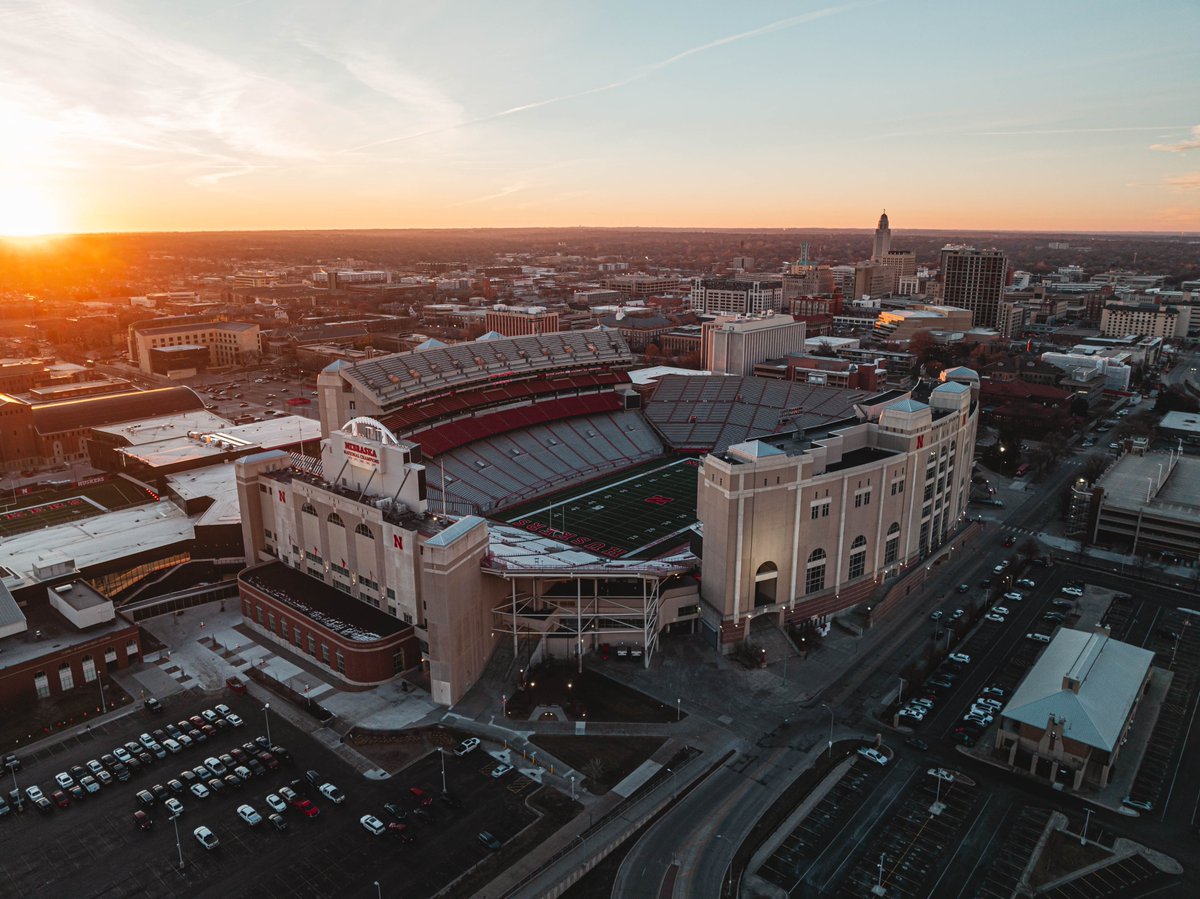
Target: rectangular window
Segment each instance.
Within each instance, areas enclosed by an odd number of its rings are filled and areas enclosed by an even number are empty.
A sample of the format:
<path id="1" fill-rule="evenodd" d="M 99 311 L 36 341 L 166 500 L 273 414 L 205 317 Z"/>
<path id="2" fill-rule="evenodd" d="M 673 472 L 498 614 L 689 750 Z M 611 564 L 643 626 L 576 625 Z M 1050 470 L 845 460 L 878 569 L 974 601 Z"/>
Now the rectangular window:
<path id="1" fill-rule="evenodd" d="M 72 689 L 74 685 L 73 673 L 69 663 L 63 662 L 59 670 L 60 683 L 62 691 L 67 691 Z"/>
<path id="2" fill-rule="evenodd" d="M 397 597 L 394 589 L 389 587 L 386 591 L 386 594 L 388 598 L 393 600 Z"/>
<path id="3" fill-rule="evenodd" d="M 885 557 L 884 561 L 885 565 L 890 565 L 897 561 L 898 555 L 898 538 L 891 538 L 886 542 L 885 551 Z"/>
<path id="4" fill-rule="evenodd" d="M 345 672 L 345 663 L 343 654 L 340 650 L 335 652 L 336 666 L 336 670 L 343 675 Z"/>
<path id="5" fill-rule="evenodd" d="M 257 609 L 257 621 L 259 626 L 263 626 L 264 622 L 264 614 L 263 609 L 260 605 Z"/>
<path id="6" fill-rule="evenodd" d="M 48 679 L 44 672 L 39 672 L 35 675 L 34 682 L 37 697 L 40 699 L 48 698 L 50 694 Z"/>
<path id="7" fill-rule="evenodd" d="M 274 632 L 276 628 L 276 621 L 275 616 L 273 612 L 269 612 L 267 618 L 268 616 L 268 630 Z"/>
<path id="8" fill-rule="evenodd" d="M 330 659 L 329 649 L 328 645 L 322 642 L 321 647 L 321 658 L 323 662 L 328 666 Z"/>
<path id="9" fill-rule="evenodd" d="M 806 593 L 811 593 L 819 591 L 824 588 L 825 574 L 825 566 L 824 563 L 808 568 L 806 574 Z"/>
<path id="10" fill-rule="evenodd" d="M 310 634 L 307 638 L 307 647 L 309 655 L 316 656 L 316 645 L 314 637 Z"/>
<path id="11" fill-rule="evenodd" d="M 302 647 L 302 637 L 301 632 L 299 627 L 294 625 L 293 628 L 293 640 L 294 644 L 298 647 Z"/>
<path id="12" fill-rule="evenodd" d="M 402 616 L 405 623 L 411 624 L 413 619 L 411 613 L 405 611 Z"/>

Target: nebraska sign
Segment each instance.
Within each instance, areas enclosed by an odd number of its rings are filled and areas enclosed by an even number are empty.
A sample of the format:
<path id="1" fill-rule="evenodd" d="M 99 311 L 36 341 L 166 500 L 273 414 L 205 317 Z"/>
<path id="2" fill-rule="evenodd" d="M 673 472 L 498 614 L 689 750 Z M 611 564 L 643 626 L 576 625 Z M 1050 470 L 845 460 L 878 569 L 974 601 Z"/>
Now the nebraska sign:
<path id="1" fill-rule="evenodd" d="M 348 440 L 343 445 L 345 454 L 348 460 L 352 464 L 364 467 L 377 468 L 379 463 L 378 451 L 373 447 Z"/>

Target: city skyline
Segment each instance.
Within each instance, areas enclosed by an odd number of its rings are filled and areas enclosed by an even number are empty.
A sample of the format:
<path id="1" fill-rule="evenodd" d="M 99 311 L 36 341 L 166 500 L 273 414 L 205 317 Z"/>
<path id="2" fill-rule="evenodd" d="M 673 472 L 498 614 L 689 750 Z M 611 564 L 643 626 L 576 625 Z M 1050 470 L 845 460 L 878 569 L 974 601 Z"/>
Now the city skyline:
<path id="1" fill-rule="evenodd" d="M 573 226 L 763 228 L 864 228 L 885 207 L 898 211 L 897 229 L 1104 231 L 1200 231 L 1200 129 L 1194 109 L 1200 79 L 1184 65 L 1200 11 L 1187 4 L 1008 4 L 1000 14 L 938 2 L 769 3 L 744 12 L 720 5 L 506 6 L 503 17 L 486 7 L 359 3 L 333 16 L 323 5 L 74 3 L 0 5 L 1 120 L 12 138 L 0 151 L 0 235 L 66 232 Z"/>

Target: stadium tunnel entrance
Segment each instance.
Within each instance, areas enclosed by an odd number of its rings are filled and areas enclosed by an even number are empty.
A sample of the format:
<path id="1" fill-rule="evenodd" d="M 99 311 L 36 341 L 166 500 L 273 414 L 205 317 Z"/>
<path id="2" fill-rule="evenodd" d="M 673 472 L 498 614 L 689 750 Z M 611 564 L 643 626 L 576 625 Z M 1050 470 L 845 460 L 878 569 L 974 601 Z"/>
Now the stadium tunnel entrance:
<path id="1" fill-rule="evenodd" d="M 775 604 L 776 600 L 778 579 L 778 570 L 776 564 L 769 561 L 761 564 L 758 568 L 755 575 L 755 595 L 754 604 L 755 608 Z"/>

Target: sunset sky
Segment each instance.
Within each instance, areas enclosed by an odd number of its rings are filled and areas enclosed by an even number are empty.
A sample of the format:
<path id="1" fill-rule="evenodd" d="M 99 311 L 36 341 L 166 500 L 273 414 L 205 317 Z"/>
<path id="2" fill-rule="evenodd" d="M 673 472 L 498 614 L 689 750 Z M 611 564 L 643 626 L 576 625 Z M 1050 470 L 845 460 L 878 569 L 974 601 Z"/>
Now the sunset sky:
<path id="1" fill-rule="evenodd" d="M 0 0 L 0 232 L 194 230 L 495 226 L 869 227 L 886 206 L 896 228 L 1200 231 L 1200 70 L 1195 64 L 1200 8 L 1196 0 L 1010 0 L 989 4 L 956 0 L 880 0 L 876 2 L 544 2 L 161 0 Z"/>

